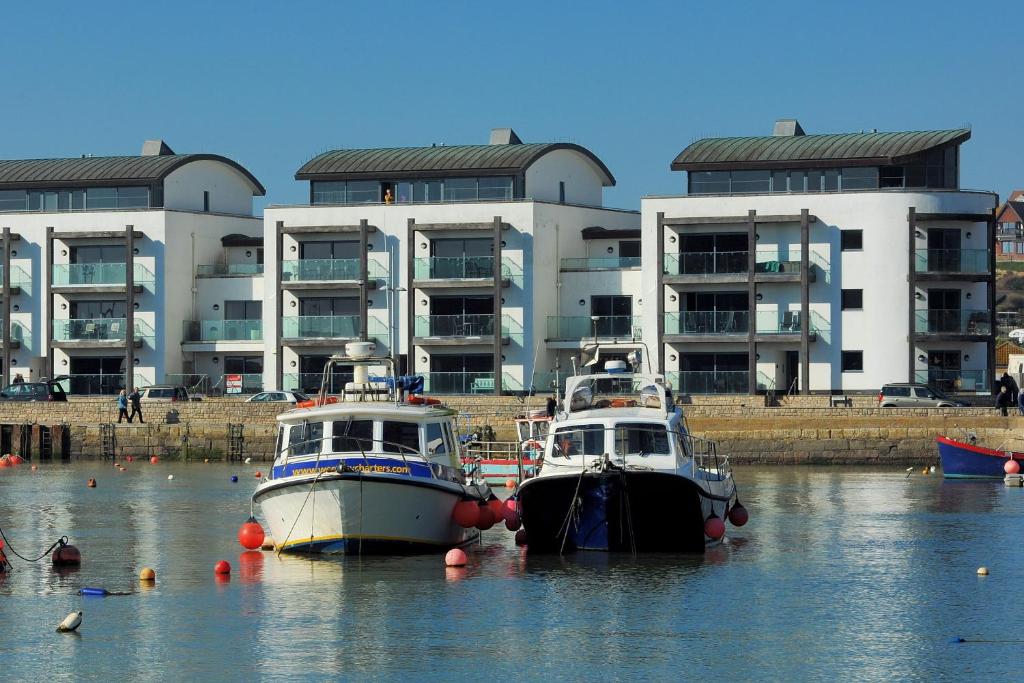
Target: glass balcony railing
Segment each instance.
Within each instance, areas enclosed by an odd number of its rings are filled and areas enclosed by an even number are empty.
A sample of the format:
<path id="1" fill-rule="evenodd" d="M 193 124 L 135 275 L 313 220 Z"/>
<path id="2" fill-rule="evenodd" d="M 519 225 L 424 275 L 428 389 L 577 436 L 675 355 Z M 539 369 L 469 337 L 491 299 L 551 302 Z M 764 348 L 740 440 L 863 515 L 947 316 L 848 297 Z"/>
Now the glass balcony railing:
<path id="1" fill-rule="evenodd" d="M 745 370 L 712 370 L 710 371 L 670 371 L 665 373 L 667 383 L 671 385 L 676 392 L 684 394 L 746 394 L 749 390 L 749 372 Z"/>
<path id="2" fill-rule="evenodd" d="M 287 373 L 282 376 L 282 389 L 287 390 L 297 390 L 309 394 L 314 394 L 320 391 L 324 373 L 319 373 Z M 346 384 L 353 381 L 353 372 L 333 372 L 329 379 L 327 390 L 329 394 L 341 394 Z"/>
<path id="3" fill-rule="evenodd" d="M 560 268 L 563 271 L 583 271 L 606 270 L 615 270 L 637 268 L 641 267 L 641 261 L 640 257 L 591 257 L 589 258 L 562 258 Z"/>
<path id="4" fill-rule="evenodd" d="M 495 316 L 491 314 L 467 314 L 463 315 L 439 315 L 415 316 L 415 337 L 470 337 L 491 336 L 495 335 Z"/>
<path id="5" fill-rule="evenodd" d="M 360 317 L 356 315 L 346 315 L 344 316 L 288 316 L 282 318 L 282 336 L 286 338 L 336 338 L 353 339 L 358 337 L 360 332 Z"/>
<path id="6" fill-rule="evenodd" d="M 489 278 L 493 277 L 494 256 L 465 256 L 463 257 L 443 257 L 415 258 L 414 263 L 414 278 L 419 279 L 462 279 Z M 502 277 L 513 279 L 521 274 L 521 268 L 508 259 L 502 259 Z"/>
<path id="7" fill-rule="evenodd" d="M 630 339 L 637 340 L 641 339 L 641 321 L 639 317 L 633 316 L 597 316 L 595 321 L 594 317 L 581 316 L 547 316 L 547 339 L 555 341 L 577 341 L 587 339 Z"/>
<path id="8" fill-rule="evenodd" d="M 127 333 L 127 321 L 123 318 L 91 318 L 87 319 L 53 319 L 53 338 L 57 341 L 125 341 Z M 154 332 L 151 325 L 137 318 L 134 322 L 134 335 L 136 340 L 154 339 Z"/>
<path id="9" fill-rule="evenodd" d="M 665 314 L 665 335 L 710 335 L 743 334 L 749 331 L 749 312 L 745 310 L 735 311 L 685 311 Z"/>
<path id="10" fill-rule="evenodd" d="M 302 259 L 282 262 L 282 280 L 286 282 L 319 281 L 356 281 L 360 279 L 360 261 L 356 259 Z M 387 276 L 387 270 L 384 264 L 374 260 L 367 260 L 368 278 L 382 278 Z"/>
<path id="11" fill-rule="evenodd" d="M 16 265 L 11 266 L 10 281 L 10 286 L 15 287 L 28 288 L 31 283 L 31 277 L 24 269 Z M 0 263 L 0 281 L 2 281 L 3 273 L 3 267 Z"/>
<path id="12" fill-rule="evenodd" d="M 989 272 L 989 266 L 990 252 L 986 249 L 917 249 L 915 255 L 915 271 L 919 273 L 959 273 L 982 274 Z"/>
<path id="13" fill-rule="evenodd" d="M 748 251 L 732 251 L 730 252 L 681 252 L 668 253 L 664 254 L 664 273 L 668 275 L 704 275 L 744 273 L 748 271 Z"/>
<path id="14" fill-rule="evenodd" d="M 218 320 L 184 321 L 183 340 L 187 342 L 247 341 L 260 341 L 262 337 L 262 320 L 253 320 Z"/>
<path id="15" fill-rule="evenodd" d="M 248 263 L 239 263 L 235 264 L 206 264 L 197 266 L 197 277 L 251 276 L 264 273 L 264 264 Z"/>
<path id="16" fill-rule="evenodd" d="M 756 272 L 763 273 L 797 274 L 801 272 L 802 262 L 802 250 L 798 248 L 790 248 L 787 253 L 782 253 L 778 248 L 770 248 L 759 249 L 755 256 L 756 262 Z M 827 282 L 830 271 L 830 263 L 818 252 L 811 248 L 808 255 L 809 265 L 816 267 L 826 276 Z"/>
<path id="17" fill-rule="evenodd" d="M 431 394 L 484 394 L 493 393 L 495 389 L 495 374 L 491 372 L 428 372 L 422 374 L 424 378 L 424 392 Z"/>
<path id="18" fill-rule="evenodd" d="M 967 392 L 990 393 L 992 388 L 990 384 L 987 371 L 983 370 L 936 369 L 915 370 L 915 381 L 919 383 L 926 383 L 944 392 L 950 393 Z"/>
<path id="19" fill-rule="evenodd" d="M 126 387 L 124 374 L 71 374 L 58 381 L 66 393 L 74 395 L 114 395 Z M 148 382 L 141 381 L 141 377 L 135 376 L 135 384 L 140 387 L 147 386 Z"/>
<path id="20" fill-rule="evenodd" d="M 986 310 L 976 309 L 922 309 L 915 311 L 915 333 L 920 334 L 950 334 L 988 336 L 992 332 L 990 312 Z"/>
<path id="21" fill-rule="evenodd" d="M 97 285 L 126 285 L 126 263 L 76 263 L 74 264 L 53 264 L 52 284 L 56 286 Z M 133 272 L 135 285 L 152 285 L 155 280 L 153 273 L 140 264 L 134 264 Z"/>

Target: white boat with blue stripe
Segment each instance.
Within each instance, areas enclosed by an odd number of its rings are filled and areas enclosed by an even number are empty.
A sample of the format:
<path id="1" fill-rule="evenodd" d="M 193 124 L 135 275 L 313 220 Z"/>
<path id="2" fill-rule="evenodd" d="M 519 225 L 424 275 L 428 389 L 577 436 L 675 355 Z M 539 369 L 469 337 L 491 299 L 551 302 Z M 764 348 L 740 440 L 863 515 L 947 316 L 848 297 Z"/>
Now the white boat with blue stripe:
<path id="1" fill-rule="evenodd" d="M 369 367 L 385 368 L 391 377 L 396 376 L 391 358 L 373 356 L 373 342 L 348 343 L 344 356 L 333 356 L 325 366 L 323 387 L 313 406 L 302 406 L 280 415 L 275 461 L 269 478 L 258 486 L 251 499 L 259 506 L 279 551 L 330 553 L 404 553 L 440 551 L 477 541 L 479 531 L 462 527 L 453 520 L 454 507 L 462 500 L 485 501 L 491 492 L 484 483 L 467 482 L 461 468 L 455 412 L 434 400 L 412 395 L 405 401 L 395 382 L 369 381 Z M 354 377 L 340 397 L 326 395 L 327 381 L 336 366 L 352 366 Z"/>

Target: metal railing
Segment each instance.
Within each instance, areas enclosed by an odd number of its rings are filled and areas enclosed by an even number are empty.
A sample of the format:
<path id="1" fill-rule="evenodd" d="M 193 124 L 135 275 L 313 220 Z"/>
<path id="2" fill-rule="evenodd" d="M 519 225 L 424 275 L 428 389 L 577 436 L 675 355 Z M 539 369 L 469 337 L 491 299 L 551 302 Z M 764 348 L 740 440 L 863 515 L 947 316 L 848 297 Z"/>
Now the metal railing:
<path id="1" fill-rule="evenodd" d="M 486 394 L 493 393 L 495 389 L 495 372 L 428 372 L 421 373 L 424 379 L 424 392 L 435 394 Z"/>
<path id="2" fill-rule="evenodd" d="M 125 318 L 89 318 L 85 319 L 53 319 L 53 339 L 59 341 L 125 341 L 127 334 L 127 322 Z M 134 336 L 137 340 L 154 338 L 154 332 L 147 322 L 137 319 L 134 322 Z"/>
<path id="3" fill-rule="evenodd" d="M 664 273 L 668 275 L 697 275 L 730 274 L 744 273 L 748 271 L 748 251 L 728 251 L 726 252 L 672 252 L 664 254 Z"/>
<path id="4" fill-rule="evenodd" d="M 13 287 L 19 287 L 26 288 L 30 286 L 31 282 L 31 277 L 24 269 L 16 265 L 12 265 L 10 273 L 10 285 Z M 3 273 L 3 265 L 0 263 L 0 281 L 2 281 Z"/>
<path id="5" fill-rule="evenodd" d="M 126 285 L 126 263 L 76 263 L 74 264 L 53 264 L 52 273 L 52 284 L 56 286 L 99 285 Z M 135 263 L 133 270 L 135 285 L 152 285 L 155 281 L 154 274 L 141 264 Z"/>
<path id="6" fill-rule="evenodd" d="M 990 252 L 986 249 L 917 249 L 915 253 L 915 271 L 921 273 L 962 273 L 981 274 L 989 272 L 989 264 Z"/>
<path id="7" fill-rule="evenodd" d="M 588 257 L 586 258 L 561 258 L 560 270 L 565 271 L 584 271 L 607 270 L 615 270 L 637 268 L 641 266 L 641 257 Z"/>
<path id="8" fill-rule="evenodd" d="M 183 340 L 187 342 L 245 341 L 262 341 L 262 320 L 247 319 L 243 320 L 217 320 L 183 321 Z"/>
<path id="9" fill-rule="evenodd" d="M 356 281 L 360 279 L 360 259 L 300 259 L 282 261 L 282 280 L 286 282 L 291 281 Z M 387 276 L 387 269 L 385 265 L 373 259 L 367 259 L 367 273 L 369 278 L 382 278 Z"/>
<path id="10" fill-rule="evenodd" d="M 217 264 L 205 264 L 197 266 L 197 277 L 251 276 L 264 273 L 264 264 L 248 263 L 232 263 L 230 264 L 221 263 Z"/>
<path id="11" fill-rule="evenodd" d="M 721 371 L 670 371 L 665 373 L 666 380 L 678 393 L 689 394 L 747 394 L 749 389 L 749 372 L 745 370 Z"/>
<path id="12" fill-rule="evenodd" d="M 547 338 L 556 341 L 577 341 L 587 339 L 628 339 L 637 340 L 641 339 L 641 319 L 637 316 L 597 316 L 596 321 L 593 317 L 581 316 L 547 316 Z"/>
<path id="13" fill-rule="evenodd" d="M 991 334 L 991 320 L 989 311 L 980 309 L 920 309 L 915 311 L 915 332 L 919 334 L 952 334 L 986 336 Z"/>
<path id="14" fill-rule="evenodd" d="M 749 329 L 749 311 L 738 310 L 736 311 L 684 311 L 665 314 L 665 334 L 712 335 L 737 334 L 747 333 Z"/>
<path id="15" fill-rule="evenodd" d="M 990 393 L 992 388 L 988 378 L 988 373 L 984 370 L 961 370 L 939 369 L 915 370 L 915 381 L 919 383 L 926 383 L 942 391 L 950 393 L 966 392 Z"/>

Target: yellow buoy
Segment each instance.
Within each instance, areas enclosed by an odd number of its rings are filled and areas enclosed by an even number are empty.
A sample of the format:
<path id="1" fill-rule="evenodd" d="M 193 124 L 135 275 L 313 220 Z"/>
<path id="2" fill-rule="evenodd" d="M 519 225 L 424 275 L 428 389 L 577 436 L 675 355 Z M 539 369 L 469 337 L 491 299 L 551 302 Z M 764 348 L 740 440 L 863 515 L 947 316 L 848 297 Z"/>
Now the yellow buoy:
<path id="1" fill-rule="evenodd" d="M 990 573 L 987 567 L 982 566 L 978 568 L 977 573 L 980 576 L 986 576 Z"/>
<path id="2" fill-rule="evenodd" d="M 140 581 L 154 581 L 156 576 L 153 568 L 145 567 L 140 571 L 139 578 Z"/>

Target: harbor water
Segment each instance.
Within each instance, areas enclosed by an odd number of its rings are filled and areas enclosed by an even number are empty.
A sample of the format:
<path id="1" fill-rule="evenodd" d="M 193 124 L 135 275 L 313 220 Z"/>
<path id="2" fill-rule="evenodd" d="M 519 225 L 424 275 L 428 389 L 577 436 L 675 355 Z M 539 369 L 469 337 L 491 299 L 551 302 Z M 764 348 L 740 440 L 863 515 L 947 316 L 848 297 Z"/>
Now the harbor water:
<path id="1" fill-rule="evenodd" d="M 0 577 L 0 680 L 413 680 L 506 679 L 545 680 L 692 680 L 712 676 L 730 680 L 1007 680 L 1021 678 L 1019 656 L 1024 648 L 1024 612 L 1018 609 L 1017 589 L 1024 584 L 1022 537 L 1024 490 L 1004 487 L 1001 481 L 948 481 L 916 471 L 801 467 L 738 468 L 735 479 L 752 519 L 746 527 L 729 530 L 729 541 L 701 556 L 639 556 L 584 553 L 564 557 L 535 555 L 516 547 L 505 529 L 486 531 L 465 569 L 446 569 L 440 556 L 311 558 L 255 552 L 244 556 L 235 536 L 248 514 L 255 465 L 130 463 L 124 473 L 98 461 L 0 470 L 0 527 L 21 555 L 38 554 L 64 533 L 83 552 L 79 570 L 57 574 L 47 561 L 31 565 L 9 555 L 14 571 Z M 78 634 L 57 634 L 53 629 L 71 610 L 85 612 Z M 77 596 L 84 585 L 131 593 L 105 597 Z M 233 565 L 229 581 L 216 581 L 212 566 L 223 558 Z M 136 577 L 143 566 L 157 570 L 155 587 L 141 587 Z"/>

